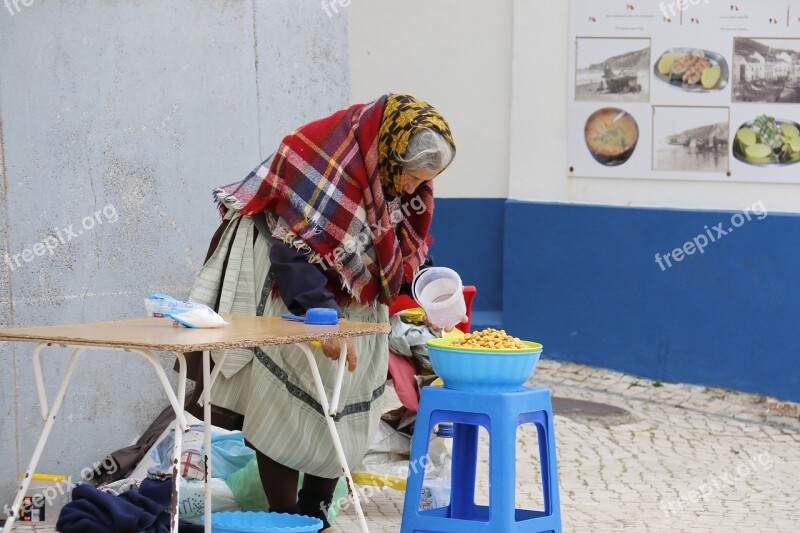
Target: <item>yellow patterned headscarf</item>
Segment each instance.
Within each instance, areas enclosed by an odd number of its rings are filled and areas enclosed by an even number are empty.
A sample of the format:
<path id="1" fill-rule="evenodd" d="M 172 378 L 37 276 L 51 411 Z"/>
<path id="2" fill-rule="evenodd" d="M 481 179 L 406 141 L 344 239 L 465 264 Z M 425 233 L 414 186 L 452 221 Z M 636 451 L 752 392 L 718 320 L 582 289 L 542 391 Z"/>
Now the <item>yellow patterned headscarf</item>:
<path id="1" fill-rule="evenodd" d="M 402 189 L 402 164 L 398 157 L 405 157 L 410 138 L 415 133 L 422 129 L 431 129 L 442 135 L 455 150 L 455 145 L 448 123 L 432 105 L 408 95 L 402 94 L 389 94 L 386 99 L 379 135 L 379 154 L 381 183 L 389 194 L 396 196 Z"/>

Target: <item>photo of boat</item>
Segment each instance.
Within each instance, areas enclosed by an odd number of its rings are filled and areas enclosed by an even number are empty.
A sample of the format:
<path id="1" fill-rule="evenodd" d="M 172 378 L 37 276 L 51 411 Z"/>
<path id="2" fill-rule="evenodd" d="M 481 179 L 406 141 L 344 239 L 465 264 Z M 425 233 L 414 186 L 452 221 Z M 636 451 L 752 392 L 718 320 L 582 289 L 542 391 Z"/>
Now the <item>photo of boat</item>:
<path id="1" fill-rule="evenodd" d="M 685 172 L 707 172 L 724 173 L 728 172 L 729 130 L 729 118 L 727 109 L 718 107 L 679 107 L 655 106 L 654 114 L 653 171 Z"/>
<path id="2" fill-rule="evenodd" d="M 649 39 L 626 39 L 580 38 L 577 43 L 577 60 L 575 80 L 575 100 L 593 102 L 645 102 L 649 100 L 650 86 L 649 65 L 651 52 Z"/>

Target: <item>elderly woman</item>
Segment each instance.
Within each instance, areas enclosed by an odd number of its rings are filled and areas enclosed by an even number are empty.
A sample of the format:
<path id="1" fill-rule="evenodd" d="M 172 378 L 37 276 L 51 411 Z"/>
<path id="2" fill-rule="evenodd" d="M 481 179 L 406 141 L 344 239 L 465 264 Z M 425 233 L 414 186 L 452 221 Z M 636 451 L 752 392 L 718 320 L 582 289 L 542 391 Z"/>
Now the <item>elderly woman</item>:
<path id="1" fill-rule="evenodd" d="M 356 105 L 300 128 L 285 138 L 276 152 L 242 181 L 214 191 L 224 219 L 215 248 L 199 274 L 190 299 L 216 307 L 220 312 L 274 316 L 289 312 L 300 314 L 317 307 L 336 309 L 342 317 L 353 321 L 388 322 L 388 307 L 425 261 L 433 206 L 433 180 L 451 163 L 456 151 L 448 124 L 433 107 L 408 95 L 390 94 L 368 104 Z M 292 346 L 230 351 L 212 394 L 212 403 L 242 415 L 244 436 L 257 451 L 260 476 L 272 511 L 319 516 L 328 527 L 325 514 L 341 472 L 306 359 L 298 348 Z M 345 378 L 337 423 L 348 464 L 359 464 L 378 426 L 388 364 L 388 337 L 381 335 L 347 341 L 347 365 L 350 373 Z M 318 362 L 324 383 L 334 383 L 340 348 L 338 340 L 324 343 L 318 351 Z M 302 489 L 297 493 L 299 471 L 305 473 Z"/>

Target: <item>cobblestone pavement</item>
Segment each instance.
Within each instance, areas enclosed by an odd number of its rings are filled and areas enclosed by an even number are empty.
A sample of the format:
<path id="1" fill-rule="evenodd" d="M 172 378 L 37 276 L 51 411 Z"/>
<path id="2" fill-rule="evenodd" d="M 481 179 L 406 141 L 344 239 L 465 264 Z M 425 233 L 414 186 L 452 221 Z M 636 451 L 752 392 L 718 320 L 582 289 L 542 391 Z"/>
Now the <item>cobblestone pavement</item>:
<path id="1" fill-rule="evenodd" d="M 579 365 L 542 360 L 530 385 L 550 387 L 556 397 L 598 402 L 625 409 L 628 415 L 611 417 L 555 416 L 563 531 L 583 533 L 620 532 L 792 532 L 800 530 L 800 405 L 779 402 L 758 396 L 682 384 L 663 384 L 614 372 Z M 523 428 L 518 435 L 518 507 L 543 508 L 539 484 L 538 451 L 535 432 Z M 373 496 L 364 507 L 371 533 L 400 531 L 404 494 L 387 488 Z M 476 501 L 487 504 L 488 440 L 483 438 Z M 343 510 L 333 531 L 352 533 L 360 532 L 352 507 Z M 22 525 L 14 531 L 34 531 Z M 35 528 L 40 533 L 53 529 Z"/>
<path id="2" fill-rule="evenodd" d="M 551 387 L 555 397 L 588 400 L 627 409 L 629 415 L 609 417 L 555 416 L 562 516 L 564 532 L 792 532 L 800 530 L 800 405 L 784 403 L 758 396 L 682 384 L 663 384 L 614 372 L 579 365 L 542 360 L 530 385 Z M 541 508 L 537 446 L 534 434 L 526 429 L 518 434 L 518 507 Z M 370 532 L 399 532 L 402 514 L 403 493 L 387 489 L 377 494 L 365 506 Z M 486 503 L 487 441 L 483 439 L 477 501 Z M 350 508 L 343 511 L 333 531 L 359 532 L 354 511 Z"/>

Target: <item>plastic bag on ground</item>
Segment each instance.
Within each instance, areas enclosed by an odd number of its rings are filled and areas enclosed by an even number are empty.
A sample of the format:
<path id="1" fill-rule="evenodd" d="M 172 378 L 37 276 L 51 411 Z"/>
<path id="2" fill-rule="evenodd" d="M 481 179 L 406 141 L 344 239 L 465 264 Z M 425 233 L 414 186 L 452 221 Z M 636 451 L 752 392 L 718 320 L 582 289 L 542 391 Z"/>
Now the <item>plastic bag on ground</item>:
<path id="1" fill-rule="evenodd" d="M 268 503 L 263 488 L 259 474 L 257 460 L 254 458 L 242 469 L 230 475 L 227 480 L 228 485 L 243 511 L 269 511 Z M 335 503 L 344 501 L 348 495 L 346 482 L 344 478 L 340 478 L 333 495 L 333 505 L 329 507 L 328 518 L 329 523 L 333 525 L 340 506 Z M 303 477 L 301 472 L 297 491 L 302 487 Z"/>
<path id="2" fill-rule="evenodd" d="M 211 461 L 212 477 L 225 479 L 232 473 L 245 467 L 255 456 L 255 451 L 244 444 L 244 437 L 241 431 L 220 433 L 213 432 L 211 439 L 212 448 Z M 181 474 L 184 478 L 203 480 L 205 476 L 203 464 L 204 450 L 204 434 L 202 425 L 193 425 L 183 434 L 181 464 Z M 151 453 L 156 464 L 148 469 L 148 476 L 155 479 L 164 479 L 172 476 L 172 457 L 174 438 L 174 432 L 170 431 L 163 439 L 158 442 Z"/>

